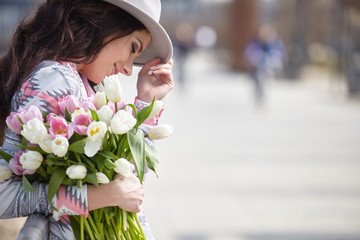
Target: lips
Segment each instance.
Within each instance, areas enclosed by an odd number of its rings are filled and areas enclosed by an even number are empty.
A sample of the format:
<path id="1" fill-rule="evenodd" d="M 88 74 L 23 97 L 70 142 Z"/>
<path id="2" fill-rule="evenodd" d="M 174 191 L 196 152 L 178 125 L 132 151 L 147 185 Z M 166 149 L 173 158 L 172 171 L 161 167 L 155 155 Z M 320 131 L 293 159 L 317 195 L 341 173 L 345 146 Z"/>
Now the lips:
<path id="1" fill-rule="evenodd" d="M 118 74 L 120 72 L 118 67 L 115 63 L 114 66 L 113 73 L 111 74 Z"/>

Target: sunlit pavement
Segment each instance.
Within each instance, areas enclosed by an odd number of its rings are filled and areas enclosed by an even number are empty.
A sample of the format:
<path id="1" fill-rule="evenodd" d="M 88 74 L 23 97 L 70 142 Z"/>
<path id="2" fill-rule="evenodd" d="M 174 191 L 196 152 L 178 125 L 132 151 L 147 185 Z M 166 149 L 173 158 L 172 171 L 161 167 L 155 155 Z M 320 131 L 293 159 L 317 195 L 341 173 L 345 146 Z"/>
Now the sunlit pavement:
<path id="1" fill-rule="evenodd" d="M 160 171 L 158 180 L 152 173 L 147 179 L 145 204 L 144 208 L 157 240 L 360 240 L 360 102 L 347 100 L 342 82 L 333 78 L 329 80 L 328 75 L 310 71 L 302 75 L 303 81 L 290 81 L 280 80 L 269 82 L 266 91 L 266 99 L 263 107 L 257 107 L 253 101 L 251 82 L 246 75 L 229 71 L 215 63 L 213 56 L 202 53 L 192 56 L 186 66 L 187 76 L 185 89 L 178 86 L 165 100 L 166 107 L 161 122 L 174 125 L 175 133 L 171 138 L 157 141 L 157 145 L 161 159 Z"/>

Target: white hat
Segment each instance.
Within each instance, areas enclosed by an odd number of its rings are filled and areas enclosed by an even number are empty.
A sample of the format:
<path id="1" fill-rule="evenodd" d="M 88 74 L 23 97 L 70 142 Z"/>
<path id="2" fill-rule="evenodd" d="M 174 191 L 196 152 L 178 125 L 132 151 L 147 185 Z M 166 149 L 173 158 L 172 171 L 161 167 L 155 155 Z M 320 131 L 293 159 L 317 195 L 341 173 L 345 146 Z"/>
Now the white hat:
<path id="1" fill-rule="evenodd" d="M 104 0 L 107 2 L 119 7 L 127 12 L 133 16 L 141 22 L 146 28 L 150 32 L 152 39 L 149 45 L 140 56 L 135 59 L 134 64 L 137 65 L 144 65 L 147 61 L 161 57 L 163 64 L 171 59 L 173 50 L 171 41 L 168 35 L 164 29 L 159 23 L 161 10 L 161 4 L 160 0 Z"/>

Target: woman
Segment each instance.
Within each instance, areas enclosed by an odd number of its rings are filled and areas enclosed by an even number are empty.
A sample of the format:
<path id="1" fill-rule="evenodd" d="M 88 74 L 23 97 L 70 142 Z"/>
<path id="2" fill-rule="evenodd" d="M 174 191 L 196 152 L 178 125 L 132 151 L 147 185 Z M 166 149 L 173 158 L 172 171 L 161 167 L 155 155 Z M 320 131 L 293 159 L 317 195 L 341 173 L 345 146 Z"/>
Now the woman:
<path id="1" fill-rule="evenodd" d="M 59 113 L 58 101 L 69 95 L 74 95 L 84 102 L 94 93 L 94 88 L 107 76 L 120 73 L 128 76 L 132 74 L 133 64 L 143 66 L 138 76 L 136 106 L 140 108 L 148 104 L 153 98 L 162 99 L 173 87 L 171 54 L 172 50 L 170 39 L 158 22 L 160 14 L 160 0 L 137 1 L 133 0 L 56 0 L 49 0 L 40 6 L 33 18 L 26 22 L 22 22 L 15 32 L 9 51 L 0 61 L 0 79 L 2 86 L 0 94 L 0 139 L 3 144 L 2 149 L 13 156 L 19 149 L 13 144 L 20 143 L 18 136 L 5 126 L 6 116 L 20 108 L 27 109 L 34 104 L 47 113 Z M 21 181 L 17 179 L 11 179 L 0 183 L 0 218 L 20 217 L 38 213 L 49 217 L 50 225 L 46 239 L 74 239 L 68 215 L 75 214 L 87 217 L 88 211 L 108 206 L 118 206 L 124 210 L 140 213 L 145 190 L 135 175 L 125 178 L 119 174 L 114 181 L 98 187 L 92 186 L 84 186 L 80 189 L 72 186 L 61 186 L 53 202 L 59 212 L 53 211 L 47 199 L 47 184 L 34 183 L 37 192 L 23 193 Z M 145 218 L 139 216 L 148 239 L 154 239 Z M 142 126 L 143 131 L 148 130 L 149 126 Z M 4 160 L 0 160 L 0 164 L 7 164 Z"/>

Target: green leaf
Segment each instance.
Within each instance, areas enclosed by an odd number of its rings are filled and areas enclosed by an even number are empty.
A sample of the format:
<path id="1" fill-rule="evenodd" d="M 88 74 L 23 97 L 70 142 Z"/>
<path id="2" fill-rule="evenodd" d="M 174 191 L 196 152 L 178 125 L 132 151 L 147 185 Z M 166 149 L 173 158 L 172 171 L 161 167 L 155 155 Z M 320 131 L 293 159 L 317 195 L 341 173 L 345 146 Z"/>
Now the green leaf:
<path id="1" fill-rule="evenodd" d="M 93 120 L 96 121 L 100 121 L 100 120 L 96 111 L 95 110 L 90 108 L 91 113 L 92 117 Z"/>
<path id="2" fill-rule="evenodd" d="M 76 240 L 81 240 L 80 233 L 80 227 L 79 220 L 77 218 L 81 216 L 70 216 L 71 224 L 72 229 L 74 233 L 74 235 Z"/>
<path id="3" fill-rule="evenodd" d="M 137 122 L 134 128 L 137 128 L 139 126 L 147 119 L 151 112 L 155 101 L 155 97 L 154 97 L 152 102 L 151 105 L 145 107 L 140 110 L 137 116 Z"/>
<path id="4" fill-rule="evenodd" d="M 136 166 L 139 179 L 141 183 L 143 179 L 145 170 L 145 148 L 144 135 L 142 131 L 141 130 L 137 131 L 136 129 L 132 129 L 127 133 L 128 141 L 132 157 L 133 157 Z"/>
<path id="5" fill-rule="evenodd" d="M 158 176 L 158 172 L 159 160 L 158 152 L 153 148 L 145 144 L 146 162 L 148 167 Z"/>
<path id="6" fill-rule="evenodd" d="M 113 160 L 107 159 L 105 159 L 104 162 L 104 166 L 108 169 L 113 169 L 117 166 L 111 161 Z"/>
<path id="7" fill-rule="evenodd" d="M 111 152 L 109 151 L 100 151 L 96 154 L 101 156 L 103 157 L 116 160 L 117 159 L 119 158 Z"/>
<path id="8" fill-rule="evenodd" d="M 92 162 L 91 159 L 87 158 L 85 155 L 81 155 L 82 159 L 85 161 L 79 164 L 83 165 L 88 168 L 91 168 L 89 169 L 93 172 L 97 172 L 97 171 L 95 167 L 95 163 Z M 85 163 L 84 162 L 87 164 L 87 166 L 83 164 Z"/>
<path id="9" fill-rule="evenodd" d="M 57 170 L 53 172 L 52 176 L 50 178 L 48 189 L 48 198 L 49 202 L 51 202 L 57 191 L 59 187 L 64 179 L 66 175 L 66 170 L 63 168 L 58 168 Z"/>
<path id="10" fill-rule="evenodd" d="M 91 158 L 96 164 L 97 166 L 97 168 L 101 173 L 102 171 L 104 166 L 104 162 L 105 158 L 99 155 L 96 155 Z"/>
<path id="11" fill-rule="evenodd" d="M 136 108 L 133 104 L 127 104 L 123 106 L 122 109 L 126 107 L 127 106 L 131 107 L 133 109 L 134 113 L 134 116 L 137 120 L 137 113 L 138 115 Z"/>
<path id="12" fill-rule="evenodd" d="M 125 134 L 120 137 L 121 139 L 121 140 L 118 146 L 117 152 L 117 156 L 120 157 L 122 156 L 122 154 L 127 146 L 127 137 Z"/>
<path id="13" fill-rule="evenodd" d="M 82 139 L 77 141 L 73 143 L 69 146 L 68 150 L 76 153 L 84 154 L 84 148 L 86 143 L 88 139 L 89 138 L 84 138 Z"/>
<path id="14" fill-rule="evenodd" d="M 114 150 L 118 149 L 117 148 L 117 142 L 116 144 L 115 134 L 111 134 L 110 137 L 110 144 L 111 146 L 110 147 Z"/>
<path id="15" fill-rule="evenodd" d="M 67 107 L 65 109 L 65 117 L 66 121 L 71 122 L 71 115 Z"/>
<path id="16" fill-rule="evenodd" d="M 103 140 L 103 141 L 102 145 L 104 150 L 108 150 L 108 140 L 110 132 L 108 131 L 107 131 Z"/>
<path id="17" fill-rule="evenodd" d="M 42 113 L 43 118 L 44 122 L 46 122 L 47 116 L 47 114 L 46 113 L 42 111 L 41 113 Z"/>
<path id="18" fill-rule="evenodd" d="M 27 149 L 29 150 L 38 152 L 42 154 L 48 154 L 40 148 L 25 146 L 26 145 L 21 145 L 15 144 L 15 146 L 16 146 L 23 149 Z"/>
<path id="19" fill-rule="evenodd" d="M 66 185 L 71 186 L 76 185 L 76 180 L 70 179 L 67 175 L 63 180 L 61 184 L 62 185 Z"/>
<path id="20" fill-rule="evenodd" d="M 9 162 L 10 160 L 10 159 L 14 158 L 12 156 L 2 150 L 0 150 L 0 155 L 5 161 Z"/>
<path id="21" fill-rule="evenodd" d="M 26 175 L 23 175 L 22 179 L 23 191 L 25 193 L 33 191 L 37 191 L 36 190 L 31 184 L 26 177 Z"/>
<path id="22" fill-rule="evenodd" d="M 22 136 L 22 144 L 23 146 L 27 146 L 27 141 L 24 136 L 23 138 Z"/>
<path id="23" fill-rule="evenodd" d="M 97 177 L 95 173 L 88 173 L 84 179 L 85 181 L 97 186 L 98 186 Z"/>
<path id="24" fill-rule="evenodd" d="M 59 160 L 49 159 L 45 159 L 45 163 L 50 167 L 57 166 L 67 166 L 66 162 Z"/>

